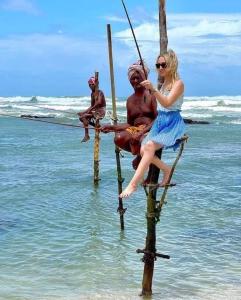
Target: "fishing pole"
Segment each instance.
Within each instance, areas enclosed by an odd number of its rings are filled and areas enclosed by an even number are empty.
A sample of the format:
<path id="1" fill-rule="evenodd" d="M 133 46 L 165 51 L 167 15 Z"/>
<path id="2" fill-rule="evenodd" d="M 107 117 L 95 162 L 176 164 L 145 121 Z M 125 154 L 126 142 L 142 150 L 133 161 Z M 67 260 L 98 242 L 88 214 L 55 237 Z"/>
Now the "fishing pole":
<path id="1" fill-rule="evenodd" d="M 62 123 L 54 122 L 38 119 L 31 118 L 27 117 L 22 117 L 11 115 L 0 113 L 0 116 L 2 116 L 14 118 L 23 120 L 27 120 L 39 122 L 52 124 L 65 126 L 77 128 L 87 128 L 83 126 L 70 124 L 66 123 Z M 89 129 L 94 130 L 98 130 L 100 129 L 90 127 Z"/>
<path id="2" fill-rule="evenodd" d="M 24 104 L 26 106 L 35 107 L 39 108 L 46 109 L 58 112 L 66 113 L 68 114 L 75 115 L 76 117 L 77 113 L 75 113 L 63 110 L 59 110 L 47 107 L 40 106 L 38 105 Z"/>
<path id="3" fill-rule="evenodd" d="M 145 76 L 146 80 L 147 79 L 147 75 L 146 70 L 145 70 L 143 61 L 139 47 L 137 41 L 134 31 L 134 30 L 131 23 L 127 10 L 125 4 L 123 0 L 121 0 L 123 6 L 128 20 L 131 30 L 135 43 L 138 53 L 140 60 Z"/>

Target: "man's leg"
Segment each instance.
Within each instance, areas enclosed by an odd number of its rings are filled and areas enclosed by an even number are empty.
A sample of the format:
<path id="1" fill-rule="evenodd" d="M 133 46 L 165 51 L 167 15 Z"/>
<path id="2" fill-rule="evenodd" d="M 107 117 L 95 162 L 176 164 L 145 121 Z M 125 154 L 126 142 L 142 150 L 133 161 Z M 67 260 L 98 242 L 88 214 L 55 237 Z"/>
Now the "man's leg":
<path id="1" fill-rule="evenodd" d="M 87 118 L 83 116 L 84 117 L 80 117 L 79 120 L 83 123 L 85 131 L 85 135 L 81 142 L 86 142 L 90 139 L 88 126 L 89 124 L 89 118 Z"/>
<path id="2" fill-rule="evenodd" d="M 120 148 L 126 151 L 131 152 L 130 145 L 130 140 L 131 136 L 127 131 L 123 130 L 124 131 L 116 132 L 114 140 L 114 143 Z"/>

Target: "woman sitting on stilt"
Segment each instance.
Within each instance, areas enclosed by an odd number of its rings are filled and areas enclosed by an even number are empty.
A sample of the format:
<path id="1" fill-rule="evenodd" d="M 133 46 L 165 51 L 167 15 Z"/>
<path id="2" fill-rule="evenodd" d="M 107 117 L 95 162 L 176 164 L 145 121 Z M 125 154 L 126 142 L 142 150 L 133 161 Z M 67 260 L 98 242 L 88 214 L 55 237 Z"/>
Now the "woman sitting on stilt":
<path id="1" fill-rule="evenodd" d="M 177 72 L 178 64 L 177 56 L 173 50 L 168 50 L 167 53 L 162 54 L 157 57 L 156 66 L 157 70 L 164 81 L 160 91 L 156 90 L 150 81 L 146 80 L 141 83 L 144 87 L 152 92 L 158 103 L 158 115 L 149 133 L 142 142 L 141 149 L 141 154 L 142 158 L 134 175 L 127 187 L 120 195 L 121 199 L 130 196 L 137 188 L 137 186 L 143 179 L 145 172 L 152 163 L 159 168 L 163 173 L 163 178 L 159 186 L 164 186 L 168 183 L 171 170 L 171 167 L 166 164 L 155 155 L 156 151 L 162 148 L 164 149 L 171 148 L 176 149 L 179 145 L 180 140 L 185 132 L 185 125 L 180 113 L 183 101 L 184 85 Z"/>

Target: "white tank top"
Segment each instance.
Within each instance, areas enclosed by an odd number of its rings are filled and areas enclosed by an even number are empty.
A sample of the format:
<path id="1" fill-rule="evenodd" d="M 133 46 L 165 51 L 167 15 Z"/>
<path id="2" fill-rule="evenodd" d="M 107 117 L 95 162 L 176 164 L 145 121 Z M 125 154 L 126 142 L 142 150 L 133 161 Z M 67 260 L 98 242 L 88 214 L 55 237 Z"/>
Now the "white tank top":
<path id="1" fill-rule="evenodd" d="M 157 102 L 157 109 L 163 111 L 181 111 L 181 108 L 183 103 L 183 99 L 184 95 L 182 94 L 172 105 L 168 107 L 164 107 L 160 104 L 158 100 L 156 100 Z M 169 96 L 167 95 L 171 92 L 170 91 L 166 89 L 162 86 L 160 90 L 160 93 L 164 95 L 165 96 Z"/>

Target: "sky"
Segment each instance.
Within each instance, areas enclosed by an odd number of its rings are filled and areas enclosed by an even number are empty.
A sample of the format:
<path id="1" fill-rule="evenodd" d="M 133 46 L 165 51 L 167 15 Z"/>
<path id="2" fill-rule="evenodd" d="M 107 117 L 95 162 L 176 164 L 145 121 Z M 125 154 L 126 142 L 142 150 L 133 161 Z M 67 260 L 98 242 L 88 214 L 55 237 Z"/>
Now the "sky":
<path id="1" fill-rule="evenodd" d="M 138 55 L 122 4 L 120 0 L 95 0 L 89 1 L 79 0 L 0 0 L 0 96 L 82 96 L 91 94 L 87 82 L 89 78 L 95 71 L 99 72 L 100 87 L 107 96 L 111 96 L 107 33 L 107 24 L 111 24 L 115 86 L 116 96 L 123 97 L 130 95 L 132 90 L 127 77 L 127 70 L 130 64 L 138 60 Z M 173 49 L 177 53 L 179 60 L 179 73 L 185 84 L 185 96 L 196 96 L 241 95 L 241 0 L 204 0 L 200 1 L 182 0 L 166 0 L 168 47 Z M 155 83 L 157 75 L 154 65 L 159 51 L 158 0 L 124 0 L 136 35 L 142 56 L 151 70 L 149 78 Z"/>

